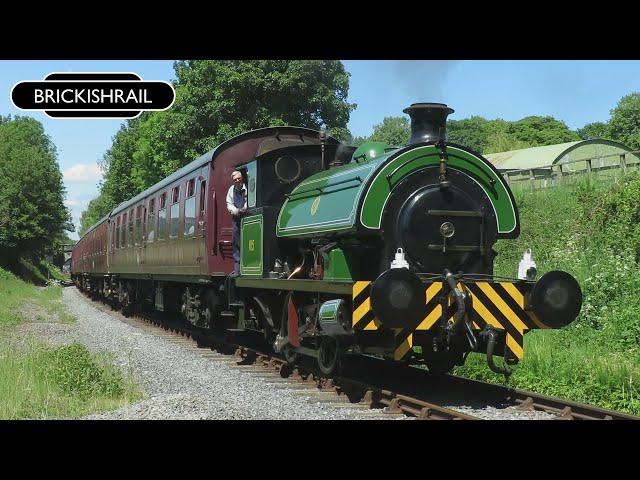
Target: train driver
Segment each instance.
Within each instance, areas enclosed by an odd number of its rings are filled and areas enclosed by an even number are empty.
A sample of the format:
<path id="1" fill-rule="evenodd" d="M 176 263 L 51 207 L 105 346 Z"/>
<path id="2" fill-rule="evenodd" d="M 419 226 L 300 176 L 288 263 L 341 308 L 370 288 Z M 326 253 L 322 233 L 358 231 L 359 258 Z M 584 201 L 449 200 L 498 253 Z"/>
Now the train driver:
<path id="1" fill-rule="evenodd" d="M 226 202 L 227 208 L 233 219 L 233 234 L 232 238 L 234 265 L 234 274 L 239 274 L 240 266 L 240 225 L 242 216 L 247 212 L 247 190 L 244 184 L 242 173 L 236 170 L 232 173 L 233 184 L 229 189 L 226 198 Z"/>

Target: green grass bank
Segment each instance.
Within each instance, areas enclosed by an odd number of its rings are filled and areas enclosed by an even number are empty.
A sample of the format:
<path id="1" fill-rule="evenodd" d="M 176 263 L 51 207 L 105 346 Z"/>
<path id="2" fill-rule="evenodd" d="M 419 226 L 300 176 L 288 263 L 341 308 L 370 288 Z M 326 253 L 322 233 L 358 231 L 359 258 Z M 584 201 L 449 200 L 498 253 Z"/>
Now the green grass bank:
<path id="1" fill-rule="evenodd" d="M 62 287 L 55 286 L 40 289 L 21 280 L 5 270 L 0 269 L 0 419 L 30 419 L 75 418 L 94 412 L 115 409 L 142 397 L 128 375 L 123 375 L 111 362 L 110 356 L 92 354 L 83 345 L 77 344 L 54 347 L 48 345 L 34 336 L 19 339 L 18 325 L 25 323 L 55 321 L 63 323 L 73 323 L 74 319 L 59 300 L 62 296 Z M 40 312 L 32 319 L 33 314 L 23 313 L 25 305 L 33 306 L 27 311 Z"/>
<path id="2" fill-rule="evenodd" d="M 525 357 L 509 380 L 513 386 L 551 395 L 564 397 L 634 414 L 640 414 L 640 174 L 635 173 L 614 181 L 600 181 L 584 178 L 553 188 L 533 192 L 522 189 L 514 192 L 520 210 L 521 234 L 517 240 L 498 241 L 495 274 L 513 277 L 517 276 L 517 267 L 524 251 L 531 247 L 540 274 L 553 270 L 565 270 L 576 277 L 582 288 L 583 304 L 579 318 L 562 330 L 536 330 L 525 335 Z M 489 371 L 484 355 L 471 354 L 465 366 L 455 368 L 454 373 L 472 378 L 504 383 L 504 378 Z"/>

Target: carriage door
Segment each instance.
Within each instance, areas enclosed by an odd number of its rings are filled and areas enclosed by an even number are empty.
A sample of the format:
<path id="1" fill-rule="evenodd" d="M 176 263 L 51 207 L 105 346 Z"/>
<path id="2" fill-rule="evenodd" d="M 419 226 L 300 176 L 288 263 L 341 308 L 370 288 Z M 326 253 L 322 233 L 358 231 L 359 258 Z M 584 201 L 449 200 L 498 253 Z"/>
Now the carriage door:
<path id="1" fill-rule="evenodd" d="M 140 244 L 140 250 L 139 248 L 141 263 L 141 269 L 146 272 L 148 267 L 147 266 L 147 253 L 146 249 L 147 229 L 147 212 L 146 201 L 138 208 L 140 209 L 142 226 L 141 225 Z"/>
<path id="2" fill-rule="evenodd" d="M 197 206 L 197 212 L 196 216 L 197 220 L 196 229 L 197 255 L 197 259 L 200 269 L 200 274 L 204 275 L 208 273 L 208 268 L 206 250 L 206 238 L 207 228 L 208 228 L 206 215 L 207 207 L 207 182 L 206 177 L 207 172 L 203 169 L 198 179 Z"/>

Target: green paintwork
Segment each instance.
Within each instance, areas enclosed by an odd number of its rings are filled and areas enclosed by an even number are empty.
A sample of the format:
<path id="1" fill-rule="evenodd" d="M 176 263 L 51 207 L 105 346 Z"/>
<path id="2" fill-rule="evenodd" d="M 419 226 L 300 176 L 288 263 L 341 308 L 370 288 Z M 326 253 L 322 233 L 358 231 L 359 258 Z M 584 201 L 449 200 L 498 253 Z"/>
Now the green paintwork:
<path id="1" fill-rule="evenodd" d="M 241 226 L 241 250 L 240 271 L 241 275 L 248 275 L 252 276 L 257 275 L 261 276 L 263 271 L 263 220 L 261 214 L 246 217 L 242 219 Z"/>
<path id="2" fill-rule="evenodd" d="M 378 142 L 370 141 L 363 144 L 355 150 L 352 156 L 352 162 L 354 163 L 367 162 L 385 155 L 390 150 L 395 148 L 384 142 Z"/>
<path id="3" fill-rule="evenodd" d="M 379 229 L 385 205 L 393 188 L 406 176 L 419 169 L 429 166 L 438 166 L 440 159 L 440 150 L 434 146 L 422 146 L 405 152 L 398 156 L 378 170 L 365 196 L 359 219 L 364 227 L 372 229 Z M 472 177 L 483 189 L 493 204 L 497 220 L 499 234 L 506 234 L 513 231 L 517 226 L 517 218 L 515 206 L 501 176 L 492 169 L 481 159 L 470 153 L 452 146 L 447 146 L 448 168 L 454 168 Z M 393 176 L 388 181 L 387 176 L 393 172 Z"/>
<path id="4" fill-rule="evenodd" d="M 335 248 L 328 253 L 325 261 L 326 261 L 324 273 L 324 280 L 329 281 L 352 281 L 352 274 L 343 250 L 339 248 Z"/>
<path id="5" fill-rule="evenodd" d="M 410 148 L 394 158 L 395 150 L 365 162 L 349 164 L 315 174 L 296 187 L 280 211 L 276 231 L 278 237 L 313 235 L 320 233 L 355 229 L 358 217 L 364 228 L 379 229 L 384 208 L 391 191 L 404 177 L 426 166 L 438 166 L 441 152 L 433 145 Z M 449 168 L 454 168 L 472 177 L 483 189 L 493 204 L 497 220 L 499 234 L 508 234 L 517 227 L 516 209 L 503 178 L 482 159 L 468 152 L 452 146 L 447 146 Z M 360 214 L 355 210 L 364 197 L 364 201 Z M 388 182 L 387 175 L 395 171 Z M 364 191 L 370 181 L 370 186 Z"/>
<path id="6" fill-rule="evenodd" d="M 329 293 L 345 295 L 350 297 L 352 294 L 353 282 L 326 282 L 317 280 L 303 279 L 279 279 L 257 278 L 237 277 L 235 280 L 235 285 L 240 288 L 263 289 L 287 291 L 299 291 L 319 293 Z"/>
<path id="7" fill-rule="evenodd" d="M 307 234 L 348 229 L 353 228 L 357 217 L 357 207 L 367 180 L 375 170 L 377 166 L 387 158 L 388 154 L 365 163 L 350 163 L 346 165 L 317 173 L 299 184 L 294 190 L 281 209 L 278 219 L 276 233 L 278 237 L 298 236 Z"/>

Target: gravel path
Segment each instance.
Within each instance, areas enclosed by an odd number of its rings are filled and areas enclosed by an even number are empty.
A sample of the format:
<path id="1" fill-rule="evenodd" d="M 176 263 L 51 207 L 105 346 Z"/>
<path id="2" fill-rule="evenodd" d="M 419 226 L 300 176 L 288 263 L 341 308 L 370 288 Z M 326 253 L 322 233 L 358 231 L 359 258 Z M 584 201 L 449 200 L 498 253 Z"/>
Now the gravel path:
<path id="1" fill-rule="evenodd" d="M 91 415 L 85 418 L 92 419 L 360 419 L 406 419 L 400 415 L 391 415 L 338 403 L 327 395 L 300 388 L 279 388 L 277 379 L 264 377 L 232 366 L 227 356 L 204 358 L 200 353 L 117 320 L 118 313 L 106 313 L 97 308 L 74 287 L 64 289 L 63 298 L 70 311 L 77 319 L 77 329 L 67 333 L 69 341 L 80 341 L 91 350 L 112 352 L 116 362 L 126 371 L 130 369 L 135 380 L 143 386 L 148 398 L 115 411 Z"/>

